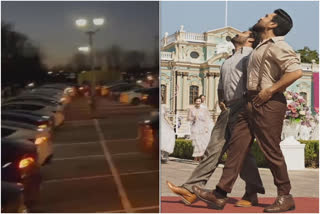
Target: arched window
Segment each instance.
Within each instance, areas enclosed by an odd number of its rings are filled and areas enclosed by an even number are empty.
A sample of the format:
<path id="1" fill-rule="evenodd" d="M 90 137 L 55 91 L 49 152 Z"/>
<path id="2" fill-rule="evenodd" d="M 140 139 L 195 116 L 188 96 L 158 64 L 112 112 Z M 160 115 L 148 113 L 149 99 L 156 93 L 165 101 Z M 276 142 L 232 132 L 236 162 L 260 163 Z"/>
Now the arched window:
<path id="1" fill-rule="evenodd" d="M 199 87 L 197 86 L 190 86 L 189 99 L 189 104 L 194 104 L 194 99 L 199 96 Z"/>
<path id="2" fill-rule="evenodd" d="M 166 98 L 167 90 L 166 85 L 162 84 L 161 85 L 161 100 L 163 97 L 163 99 L 162 103 L 165 104 L 166 104 Z"/>

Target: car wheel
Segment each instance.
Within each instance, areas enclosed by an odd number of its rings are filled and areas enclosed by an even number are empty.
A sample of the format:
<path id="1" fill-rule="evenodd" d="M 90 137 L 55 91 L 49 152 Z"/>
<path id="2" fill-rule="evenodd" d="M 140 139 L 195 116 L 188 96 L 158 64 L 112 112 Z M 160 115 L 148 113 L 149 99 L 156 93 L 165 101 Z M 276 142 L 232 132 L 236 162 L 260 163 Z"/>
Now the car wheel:
<path id="1" fill-rule="evenodd" d="M 139 105 L 140 101 L 138 98 L 134 98 L 131 103 L 133 104 L 131 105 Z"/>

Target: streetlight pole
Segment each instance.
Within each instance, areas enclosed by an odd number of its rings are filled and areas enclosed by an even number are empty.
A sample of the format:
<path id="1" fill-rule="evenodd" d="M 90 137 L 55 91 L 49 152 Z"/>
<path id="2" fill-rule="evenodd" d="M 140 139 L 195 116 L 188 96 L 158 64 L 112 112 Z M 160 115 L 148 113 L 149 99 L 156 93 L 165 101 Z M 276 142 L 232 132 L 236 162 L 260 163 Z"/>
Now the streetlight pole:
<path id="1" fill-rule="evenodd" d="M 99 31 L 99 28 L 96 28 L 98 29 L 85 31 L 86 34 L 88 35 L 89 39 L 90 63 L 92 79 L 91 80 L 91 104 L 94 105 L 94 99 L 96 84 L 96 77 L 94 71 L 94 56 L 93 41 L 93 37 L 95 34 L 95 33 Z M 85 19 L 79 19 L 75 21 L 77 26 L 82 28 L 87 26 L 87 20 Z M 92 20 L 94 26 L 102 26 L 104 23 L 104 19 L 102 18 L 95 18 Z"/>

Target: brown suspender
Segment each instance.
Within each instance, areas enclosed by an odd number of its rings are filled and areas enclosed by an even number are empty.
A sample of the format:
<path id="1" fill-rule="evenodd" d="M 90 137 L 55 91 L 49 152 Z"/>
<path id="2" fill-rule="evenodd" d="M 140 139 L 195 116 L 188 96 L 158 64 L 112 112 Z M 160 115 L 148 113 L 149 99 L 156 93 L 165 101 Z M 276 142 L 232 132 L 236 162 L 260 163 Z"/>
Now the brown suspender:
<path id="1" fill-rule="evenodd" d="M 263 68 L 266 55 L 268 50 L 272 44 L 272 42 L 269 42 L 264 52 L 261 62 L 259 72 L 259 76 L 258 80 L 257 91 L 261 91 L 261 85 L 263 74 Z"/>

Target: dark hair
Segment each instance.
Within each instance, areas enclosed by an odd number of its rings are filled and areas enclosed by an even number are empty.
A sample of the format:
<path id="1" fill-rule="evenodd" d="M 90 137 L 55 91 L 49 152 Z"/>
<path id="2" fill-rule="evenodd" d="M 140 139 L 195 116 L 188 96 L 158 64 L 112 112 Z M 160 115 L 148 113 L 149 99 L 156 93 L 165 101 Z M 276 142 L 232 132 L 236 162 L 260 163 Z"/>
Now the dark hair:
<path id="1" fill-rule="evenodd" d="M 196 100 L 200 99 L 201 101 L 200 95 L 198 98 L 197 96 L 194 100 L 195 103 L 196 101 Z"/>
<path id="2" fill-rule="evenodd" d="M 202 96 L 206 97 L 204 96 L 206 95 L 202 94 L 198 97 L 201 98 Z"/>
<path id="3" fill-rule="evenodd" d="M 252 29 L 254 28 L 252 27 L 248 29 L 250 30 L 248 31 L 251 31 L 249 38 L 253 38 L 254 40 L 254 42 L 252 44 L 252 48 L 258 47 L 257 46 L 261 41 L 261 33 L 258 32 Z"/>
<path id="4" fill-rule="evenodd" d="M 278 9 L 273 12 L 276 14 L 273 18 L 272 21 L 278 24 L 278 26 L 277 27 L 273 29 L 273 33 L 277 36 L 283 36 L 287 34 L 291 29 L 293 25 L 292 19 L 291 18 L 285 11 L 281 9 Z"/>

